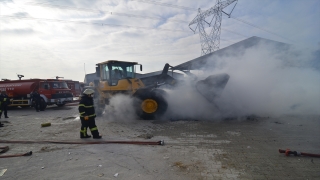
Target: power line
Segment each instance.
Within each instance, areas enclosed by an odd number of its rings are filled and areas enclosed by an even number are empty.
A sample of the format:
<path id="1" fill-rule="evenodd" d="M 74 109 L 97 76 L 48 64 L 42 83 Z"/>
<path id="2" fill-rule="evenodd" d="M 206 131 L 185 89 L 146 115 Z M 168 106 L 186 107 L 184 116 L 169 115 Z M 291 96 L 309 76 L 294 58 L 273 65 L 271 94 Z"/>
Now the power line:
<path id="1" fill-rule="evenodd" d="M 159 20 L 157 19 L 171 21 L 181 23 L 189 23 L 189 21 L 179 20 L 169 20 L 165 18 L 160 17 L 156 17 L 144 16 L 136 15 L 132 14 L 115 12 L 107 11 L 103 11 L 90 9 L 84 8 L 78 8 L 66 6 L 54 5 L 47 5 L 43 3 L 27 3 L 27 4 L 39 6 L 55 8 L 68 9 L 79 11 L 86 11 L 98 13 L 104 12 L 105 13 L 109 13 L 112 15 L 124 16 L 138 18 L 150 19 Z M 240 36 L 247 37 L 249 37 L 230 30 L 228 30 L 222 28 L 224 30 Z M 130 0 L 132 1 L 147 2 L 144 0 Z M 167 3 L 159 3 L 155 2 L 156 3 L 160 5 L 167 5 Z M 150 1 L 147 3 L 155 3 L 153 2 L 155 1 Z M 180 8 L 183 6 L 178 6 L 175 8 Z"/>
<path id="2" fill-rule="evenodd" d="M 69 9 L 79 11 L 83 11 L 99 13 L 103 12 L 104 13 L 110 13 L 110 15 L 124 16 L 129 17 L 139 18 L 148 19 L 159 20 L 163 20 L 181 23 L 188 23 L 188 21 L 180 20 L 168 20 L 167 18 L 157 17 L 143 16 L 125 13 L 114 12 L 110 11 L 103 11 L 90 9 L 84 8 L 77 8 L 73 7 L 56 5 L 52 5 L 45 3 L 27 3 L 27 4 L 39 6 L 63 9 Z M 169 7 L 182 9 L 185 10 L 196 11 L 197 9 L 184 6 L 175 5 L 167 3 L 163 3 L 149 0 L 129 0 L 131 1 L 135 1 L 139 2 L 152 4 Z M 271 34 L 293 42 L 293 41 L 287 38 L 270 31 L 262 28 L 258 26 L 241 19 L 233 16 L 230 16 L 231 18 L 248 25 L 266 32 Z M 225 30 L 244 37 L 248 37 L 238 33 L 230 31 L 231 30 Z"/>
<path id="3" fill-rule="evenodd" d="M 180 8 L 180 9 L 189 10 L 198 10 L 196 9 L 182 6 L 172 5 L 174 4 L 163 3 L 147 0 L 130 0 L 132 1 L 136 1 L 140 2 L 153 4 L 158 5 L 169 7 Z M 239 18 L 233 17 L 234 16 L 230 17 L 238 21 L 253 27 L 261 30 L 271 34 L 282 38 L 290 41 L 293 42 L 293 41 L 287 38 L 277 34 L 273 32 L 262 28 L 258 26 L 248 22 Z"/>
<path id="4" fill-rule="evenodd" d="M 1 15 L 0 17 L 4 18 L 19 19 L 26 19 L 44 21 L 58 22 L 63 23 L 72 23 L 87 24 L 91 24 L 103 26 L 107 26 L 124 27 L 131 28 L 144 29 L 153 30 L 168 31 L 179 32 L 183 32 L 187 33 L 189 31 L 181 30 L 166 29 L 160 28 L 156 28 L 142 27 L 136 26 L 122 25 L 112 24 L 102 23 L 94 22 L 76 21 L 65 20 L 55 19 L 38 18 L 30 17 L 12 16 L 5 15 Z"/>
<path id="5" fill-rule="evenodd" d="M 232 33 L 243 37 L 248 38 L 248 36 L 243 35 L 239 33 L 229 30 L 228 30 L 224 28 L 220 28 L 223 29 L 225 31 L 231 32 Z"/>
<path id="6" fill-rule="evenodd" d="M 282 38 L 290 41 L 293 42 L 293 41 L 287 38 L 272 32 L 268 30 L 262 28 L 258 26 L 253 24 L 241 19 L 236 17 L 230 16 L 231 18 L 243 23 L 244 23 L 251 26 L 261 30 L 269 33 Z"/>
<path id="7" fill-rule="evenodd" d="M 198 8 L 192 8 L 183 6 L 175 5 L 167 3 L 163 3 L 154 1 L 146 0 L 130 0 L 132 1 L 136 1 L 146 3 L 159 5 L 169 7 L 181 9 L 193 11 L 197 11 Z"/>
<path id="8" fill-rule="evenodd" d="M 107 11 L 96 10 L 85 8 L 79 8 L 67 6 L 56 5 L 52 5 L 45 3 L 34 3 L 30 2 L 25 4 L 30 5 L 32 5 L 45 7 L 63 9 L 68 9 L 78 11 L 83 11 L 99 13 L 103 12 L 104 13 L 109 13 L 112 15 L 124 16 L 138 18 L 150 19 L 159 20 L 157 19 L 163 20 L 176 22 L 181 23 L 188 23 L 188 21 L 180 20 L 169 20 L 165 18 L 159 17 L 141 16 L 132 14 L 115 12 Z M 119 25 L 112 24 L 98 23 L 85 22 L 77 21 L 72 21 L 53 19 L 45 19 L 29 17 L 29 19 L 40 20 L 45 21 L 43 20 L 61 22 L 65 23 L 69 22 L 74 23 L 82 23 L 99 25 L 104 26 L 102 25 L 109 26 L 119 26 L 136 28 L 143 29 L 154 29 L 166 31 L 176 31 L 185 32 L 187 31 L 180 30 L 164 29 L 158 28 L 138 27 L 137 26 Z M 180 6 L 171 5 L 166 3 L 161 3 L 152 1 L 140 0 L 132 0 L 130 1 L 135 1 L 151 3 L 155 3 L 158 5 L 167 6 L 171 6 L 177 8 L 184 8 L 189 10 L 193 8 L 191 8 Z M 224 30 L 240 36 L 247 37 L 249 37 L 230 30 L 222 29 Z M 28 17 L 7 16 L 8 18 L 12 18 L 23 19 L 23 18 L 28 19 Z M 52 0 L 55 1 L 57 0 Z"/>
<path id="9" fill-rule="evenodd" d="M 52 8 L 65 9 L 73 10 L 78 11 L 84 11 L 96 13 L 104 13 L 112 15 L 122 16 L 138 18 L 149 19 L 158 20 L 162 20 L 175 22 L 182 23 L 186 23 L 189 21 L 177 20 L 170 20 L 166 18 L 158 17 L 145 16 L 130 14 L 126 13 L 122 13 L 109 11 L 93 10 L 94 9 L 80 8 L 72 7 L 68 6 L 54 5 L 39 3 L 27 3 L 27 5 L 30 5 L 39 6 Z"/>
<path id="10" fill-rule="evenodd" d="M 111 24 L 94 22 L 76 21 L 65 20 L 53 19 L 39 18 L 29 17 L 15 16 L 1 15 L 0 17 L 6 18 L 17 19 L 26 19 L 43 21 L 47 21 L 65 23 L 71 23 L 86 24 L 90 24 L 102 26 L 108 26 L 121 27 L 125 27 L 141 29 L 156 30 L 165 31 L 182 32 L 189 33 L 189 30 L 177 30 L 171 29 L 155 28 L 143 27 L 135 26 L 123 25 Z M 224 30 L 235 34 L 240 36 L 247 37 L 249 37 L 230 30 L 224 29 L 222 30 Z"/>

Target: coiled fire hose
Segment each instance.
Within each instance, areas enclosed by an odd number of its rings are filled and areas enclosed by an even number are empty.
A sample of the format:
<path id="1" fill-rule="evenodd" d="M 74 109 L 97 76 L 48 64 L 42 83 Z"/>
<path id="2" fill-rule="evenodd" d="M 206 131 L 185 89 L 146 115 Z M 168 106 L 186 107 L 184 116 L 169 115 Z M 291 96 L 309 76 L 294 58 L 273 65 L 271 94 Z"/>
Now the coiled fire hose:
<path id="1" fill-rule="evenodd" d="M 301 156 L 301 155 L 305 156 L 316 157 L 320 157 L 320 154 L 314 154 L 301 152 L 295 151 L 290 151 L 290 149 L 286 149 L 286 150 L 279 149 L 279 153 L 285 153 L 286 156 L 294 155 L 295 156 Z"/>
<path id="2" fill-rule="evenodd" d="M 8 143 L 12 144 L 16 143 L 21 144 L 35 144 L 33 143 L 42 144 L 46 144 L 50 143 L 57 144 L 81 144 L 85 145 L 90 144 L 127 144 L 146 145 L 164 145 L 164 141 L 163 140 L 154 142 L 155 141 L 88 141 L 84 142 L 72 141 L 40 141 L 35 141 L 15 140 L 0 140 L 0 143 Z M 0 156 L 0 158 L 17 157 L 24 156 L 28 156 L 32 155 L 32 151 L 22 154 L 6 155 Z M 9 147 L 7 146 L 3 147 L 0 147 L 0 149 L 4 149 L 1 151 L 0 150 L 0 154 L 5 152 L 9 150 Z"/>

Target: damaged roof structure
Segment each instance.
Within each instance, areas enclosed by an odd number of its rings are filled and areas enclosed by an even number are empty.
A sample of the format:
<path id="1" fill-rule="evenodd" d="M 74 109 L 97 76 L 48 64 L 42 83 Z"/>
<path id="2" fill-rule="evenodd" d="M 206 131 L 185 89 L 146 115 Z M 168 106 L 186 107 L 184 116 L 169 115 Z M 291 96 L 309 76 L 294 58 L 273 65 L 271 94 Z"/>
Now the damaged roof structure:
<path id="1" fill-rule="evenodd" d="M 243 54 L 245 50 L 255 46 L 257 46 L 261 43 L 274 46 L 277 50 L 281 51 L 285 51 L 289 49 L 292 45 L 291 45 L 284 43 L 266 39 L 254 36 L 249 38 L 231 45 L 227 47 L 220 49 L 216 51 L 183 63 L 172 68 L 172 70 L 176 70 L 185 71 L 194 70 L 205 69 L 207 64 L 210 62 L 211 65 L 216 58 L 223 56 L 230 56 L 239 55 Z"/>

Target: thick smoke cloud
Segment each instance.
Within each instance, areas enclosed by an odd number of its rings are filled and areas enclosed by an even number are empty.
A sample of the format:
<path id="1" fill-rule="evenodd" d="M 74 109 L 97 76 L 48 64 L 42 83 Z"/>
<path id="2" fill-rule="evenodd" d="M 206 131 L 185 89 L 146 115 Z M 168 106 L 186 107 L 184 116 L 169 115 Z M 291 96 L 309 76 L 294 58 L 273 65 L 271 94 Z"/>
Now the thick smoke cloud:
<path id="1" fill-rule="evenodd" d="M 168 109 L 165 115 L 160 119 L 167 120 L 177 120 L 181 119 L 198 120 L 222 120 L 226 118 L 236 118 L 240 119 L 249 115 L 264 116 L 278 116 L 290 114 L 299 115 L 318 115 L 320 107 L 320 86 L 319 51 L 313 51 L 297 49 L 287 45 L 283 46 L 277 46 L 280 44 L 264 43 L 262 42 L 250 47 L 240 46 L 233 48 L 231 47 L 221 53 L 214 53 L 206 59 L 207 64 L 202 64 L 203 69 L 192 72 L 199 77 L 194 81 L 186 75 L 183 85 L 174 88 L 165 88 L 167 93 Z M 211 103 L 199 93 L 196 87 L 197 80 L 202 80 L 212 74 L 227 73 L 230 77 L 229 81 L 222 92 L 221 97 L 216 98 L 214 103 Z M 137 118 L 132 106 L 132 99 L 122 95 L 112 97 L 109 107 L 107 106 L 106 114 L 110 119 L 123 120 Z"/>
<path id="2" fill-rule="evenodd" d="M 121 94 L 120 94 L 112 97 L 109 102 L 109 105 L 106 106 L 103 117 L 111 121 L 119 121 L 123 122 L 130 121 L 134 119 L 138 119 L 133 106 L 132 107 L 133 101 L 133 100 L 130 96 Z"/>
<path id="3" fill-rule="evenodd" d="M 257 45 L 249 48 L 228 49 L 228 51 L 221 55 L 208 57 L 207 62 L 204 66 L 204 71 L 200 71 L 194 72 L 202 79 L 211 74 L 226 73 L 230 75 L 229 81 L 220 97 L 216 99 L 215 103 L 218 108 L 203 100 L 192 86 L 180 88 L 178 91 L 169 91 L 169 96 L 168 100 L 170 105 L 168 117 L 173 117 L 214 120 L 215 119 L 222 119 L 230 117 L 241 117 L 250 115 L 265 116 L 275 116 L 287 114 L 299 114 L 304 115 L 315 114 L 319 114 L 320 104 L 320 69 L 314 64 L 319 64 L 319 58 L 316 53 L 306 50 L 299 50 L 289 46 L 278 48 L 280 47 L 276 45 L 261 43 Z"/>

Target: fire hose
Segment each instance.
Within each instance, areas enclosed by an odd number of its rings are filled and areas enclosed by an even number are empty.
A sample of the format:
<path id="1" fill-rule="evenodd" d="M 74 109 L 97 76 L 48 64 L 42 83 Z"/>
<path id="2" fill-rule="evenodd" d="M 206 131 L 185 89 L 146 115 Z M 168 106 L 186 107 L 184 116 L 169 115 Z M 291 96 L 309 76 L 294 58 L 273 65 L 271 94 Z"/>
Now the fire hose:
<path id="1" fill-rule="evenodd" d="M 316 157 L 320 157 L 320 154 L 314 154 L 301 152 L 295 151 L 290 151 L 290 149 L 286 149 L 286 150 L 279 149 L 279 153 L 285 153 L 286 156 L 294 155 L 295 156 L 301 156 L 301 155 L 305 156 Z"/>
<path id="2" fill-rule="evenodd" d="M 34 141 L 16 140 L 10 140 L 12 141 L 6 140 L 0 140 L 0 143 L 9 143 L 32 144 L 36 143 L 39 144 L 46 144 L 50 143 L 57 144 L 84 144 L 82 145 L 91 144 L 127 144 L 146 145 L 164 145 L 164 141 L 163 140 L 154 142 L 155 141 L 90 141 L 84 142 L 66 141 Z M 0 156 L 0 158 L 16 157 L 25 156 L 30 156 L 32 155 L 32 151 L 22 154 L 20 154 L 8 155 Z M 9 147 L 7 146 L 3 147 L 0 147 L 1 150 L 0 153 L 3 153 L 9 150 Z"/>
<path id="3" fill-rule="evenodd" d="M 32 155 L 32 151 L 29 152 L 21 154 L 7 155 L 0 156 L 0 158 L 5 158 L 14 157 L 27 156 L 31 156 Z M 9 149 L 9 147 L 7 146 L 3 147 L 0 147 L 0 149 L 2 149 L 0 152 L 0 154 L 3 153 L 7 152 Z"/>
<path id="4" fill-rule="evenodd" d="M 50 143 L 57 144 L 94 144 L 127 144 L 146 145 L 164 145 L 164 141 L 163 140 L 159 141 L 121 141 L 85 141 L 87 142 L 80 141 L 82 142 L 76 141 L 45 141 L 41 140 L 37 141 L 17 140 L 0 140 L 0 143 L 14 143 L 27 144 L 31 144 L 35 143 L 40 144 L 46 144 Z"/>

